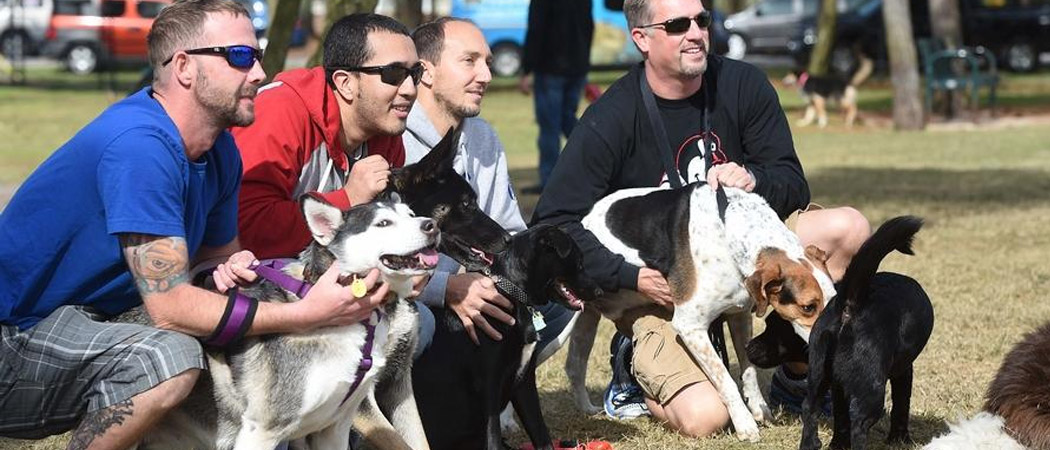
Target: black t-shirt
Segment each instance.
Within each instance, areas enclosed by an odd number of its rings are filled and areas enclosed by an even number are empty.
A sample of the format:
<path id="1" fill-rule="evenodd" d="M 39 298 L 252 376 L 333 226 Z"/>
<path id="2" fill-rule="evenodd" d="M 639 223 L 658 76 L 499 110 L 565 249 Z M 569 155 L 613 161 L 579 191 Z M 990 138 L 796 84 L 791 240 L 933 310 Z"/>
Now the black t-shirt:
<path id="1" fill-rule="evenodd" d="M 690 97 L 678 100 L 671 100 L 655 97 L 674 158 L 675 163 L 684 185 L 706 179 L 706 167 L 704 142 L 713 153 L 712 164 L 720 164 L 728 161 L 724 151 L 720 146 L 720 141 L 715 130 L 711 129 L 710 121 L 705 124 L 705 115 L 709 114 L 705 106 L 706 91 L 702 89 Z M 661 181 L 661 185 L 669 185 L 665 176 Z"/>

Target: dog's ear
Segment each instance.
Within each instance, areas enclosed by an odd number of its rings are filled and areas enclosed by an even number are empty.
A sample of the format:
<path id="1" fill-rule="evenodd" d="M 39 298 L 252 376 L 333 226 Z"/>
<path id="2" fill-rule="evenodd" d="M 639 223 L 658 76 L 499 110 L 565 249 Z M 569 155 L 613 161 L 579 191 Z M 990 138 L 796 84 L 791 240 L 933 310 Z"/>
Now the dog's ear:
<path id="1" fill-rule="evenodd" d="M 308 226 L 314 239 L 321 245 L 329 245 L 334 238 L 338 229 L 343 223 L 343 212 L 338 208 L 326 202 L 323 198 L 316 194 L 311 193 L 303 195 L 300 200 L 302 210 Z"/>
<path id="2" fill-rule="evenodd" d="M 568 258 L 572 251 L 574 243 L 568 235 L 556 227 L 552 227 L 548 230 L 545 230 L 540 242 L 554 249 L 560 259 L 564 259 Z"/>
<path id="3" fill-rule="evenodd" d="M 778 263 L 768 260 L 766 252 L 761 252 L 756 263 L 756 270 L 749 276 L 745 280 L 745 287 L 755 303 L 754 312 L 759 316 L 763 316 L 770 304 L 770 297 L 779 294 L 783 285 L 783 279 L 781 267 Z"/>
<path id="4" fill-rule="evenodd" d="M 830 272 L 827 266 L 827 261 L 829 258 L 829 254 L 817 246 L 811 244 L 807 246 L 806 245 L 804 254 L 807 259 L 830 277 Z"/>
<path id="5" fill-rule="evenodd" d="M 424 168 L 428 173 L 439 173 L 445 170 L 453 170 L 453 162 L 458 149 L 462 130 L 462 124 L 456 128 L 450 128 L 441 141 L 436 145 L 418 162 L 419 166 Z"/>
<path id="6" fill-rule="evenodd" d="M 403 203 L 403 200 L 400 195 L 396 190 L 388 189 L 378 194 L 373 201 L 378 201 L 394 203 Z"/>

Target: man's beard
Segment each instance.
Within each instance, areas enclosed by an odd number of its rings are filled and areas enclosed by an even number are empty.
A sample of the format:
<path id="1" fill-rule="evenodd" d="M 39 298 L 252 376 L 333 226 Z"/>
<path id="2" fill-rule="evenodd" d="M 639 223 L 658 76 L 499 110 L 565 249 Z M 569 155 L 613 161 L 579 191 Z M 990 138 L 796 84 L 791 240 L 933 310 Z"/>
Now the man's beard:
<path id="1" fill-rule="evenodd" d="M 258 88 L 243 83 L 236 88 L 235 93 L 232 97 L 209 82 L 204 76 L 203 72 L 198 72 L 197 77 L 198 89 L 195 90 L 195 95 L 198 101 L 206 110 L 210 112 L 219 128 L 227 128 L 233 126 L 249 126 L 254 120 L 254 104 L 243 110 L 239 106 L 242 96 L 254 96 Z"/>
<path id="2" fill-rule="evenodd" d="M 449 100 L 449 98 L 435 91 L 434 95 L 435 101 L 440 105 L 453 117 L 458 120 L 479 116 L 481 109 L 480 105 L 474 105 L 473 103 L 467 102 L 463 104 L 456 104 Z"/>

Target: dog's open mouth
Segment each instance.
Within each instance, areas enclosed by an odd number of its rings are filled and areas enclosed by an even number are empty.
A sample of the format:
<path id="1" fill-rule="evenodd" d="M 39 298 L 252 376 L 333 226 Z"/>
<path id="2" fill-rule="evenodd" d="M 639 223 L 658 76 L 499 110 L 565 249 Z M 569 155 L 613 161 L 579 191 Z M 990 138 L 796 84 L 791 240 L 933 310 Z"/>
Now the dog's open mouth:
<path id="1" fill-rule="evenodd" d="M 393 270 L 432 270 L 437 266 L 439 258 L 437 251 L 432 247 L 426 247 L 418 251 L 403 255 L 384 255 L 380 257 L 380 261 L 387 267 Z"/>
<path id="2" fill-rule="evenodd" d="M 563 279 L 556 279 L 553 284 L 554 291 L 559 297 L 563 299 L 566 306 L 573 310 L 582 310 L 584 307 L 584 303 L 575 293 Z"/>

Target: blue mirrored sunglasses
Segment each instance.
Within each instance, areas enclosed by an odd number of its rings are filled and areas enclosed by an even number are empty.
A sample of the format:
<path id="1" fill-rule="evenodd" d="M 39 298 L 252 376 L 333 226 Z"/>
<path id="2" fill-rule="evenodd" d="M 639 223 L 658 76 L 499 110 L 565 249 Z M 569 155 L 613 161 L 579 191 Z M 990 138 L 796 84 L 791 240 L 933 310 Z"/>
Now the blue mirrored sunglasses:
<path id="1" fill-rule="evenodd" d="M 245 45 L 233 45 L 222 47 L 206 47 L 183 51 L 187 54 L 219 55 L 224 57 L 229 65 L 236 68 L 246 69 L 250 69 L 258 59 L 261 64 L 264 52 L 260 49 Z M 173 55 L 161 64 L 165 66 L 171 62 L 175 55 Z"/>

